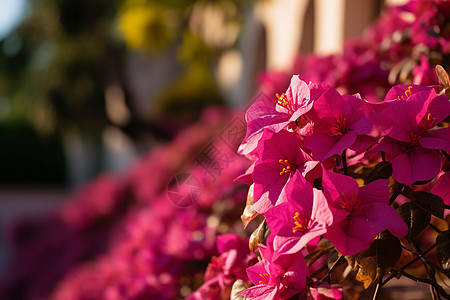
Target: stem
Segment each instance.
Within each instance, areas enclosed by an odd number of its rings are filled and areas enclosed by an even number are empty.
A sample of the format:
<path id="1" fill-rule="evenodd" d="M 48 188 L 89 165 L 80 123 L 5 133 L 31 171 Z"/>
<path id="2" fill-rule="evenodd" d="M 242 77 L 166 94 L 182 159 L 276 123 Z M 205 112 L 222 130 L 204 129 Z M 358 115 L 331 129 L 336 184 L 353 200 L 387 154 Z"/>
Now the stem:
<path id="1" fill-rule="evenodd" d="M 313 278 L 319 274 L 329 268 L 327 267 L 329 266 L 325 265 L 323 266 L 319 269 L 314 272 L 314 273 L 309 276 L 311 278 Z"/>
<path id="2" fill-rule="evenodd" d="M 342 160 L 344 172 L 345 175 L 349 175 L 348 170 L 347 161 L 346 154 L 346 150 L 348 149 L 345 149 L 342 154 L 342 156 L 341 154 Z"/>
<path id="3" fill-rule="evenodd" d="M 386 162 L 385 153 L 384 151 L 381 151 L 381 155 L 383 163 L 385 160 Z"/>
<path id="4" fill-rule="evenodd" d="M 437 227 L 430 223 L 429 226 L 438 233 L 441 233 L 441 230 L 437 228 Z"/>
<path id="5" fill-rule="evenodd" d="M 382 276 L 379 280 L 379 281 L 376 286 L 376 287 L 372 300 L 377 300 L 377 299 L 379 295 L 379 293 L 381 289 L 382 281 Z"/>
<path id="6" fill-rule="evenodd" d="M 345 257 L 340 254 L 339 253 L 339 258 L 335 261 L 325 276 L 317 281 L 317 282 L 321 282 L 328 278 L 334 270 L 338 265 L 339 265 L 340 261 Z"/>
<path id="7" fill-rule="evenodd" d="M 384 281 L 381 286 L 383 286 L 398 274 L 419 260 L 427 254 L 436 247 L 437 244 L 435 242 L 434 244 L 422 253 L 423 254 L 415 258 L 405 265 L 398 270 L 392 270 L 391 272 L 395 273 L 393 274 L 392 274 L 385 280 Z"/>
<path id="8" fill-rule="evenodd" d="M 428 284 L 436 289 L 440 295 L 447 299 L 450 299 L 450 294 L 449 294 L 439 285 L 431 280 L 422 278 L 418 278 L 409 274 L 404 271 L 399 271 L 400 274 L 414 281 Z"/>
<path id="9" fill-rule="evenodd" d="M 435 273 L 433 269 L 430 269 L 430 267 L 427 263 L 427 261 L 423 255 L 421 259 L 425 269 L 430 279 L 431 280 L 435 283 L 437 284 L 435 276 Z M 440 297 L 436 290 L 434 286 L 430 286 L 430 290 L 431 294 L 433 300 L 439 299 L 440 300 Z M 422 254 L 422 252 L 419 246 L 416 242 L 412 242 L 412 243 L 416 250 L 421 256 Z"/>

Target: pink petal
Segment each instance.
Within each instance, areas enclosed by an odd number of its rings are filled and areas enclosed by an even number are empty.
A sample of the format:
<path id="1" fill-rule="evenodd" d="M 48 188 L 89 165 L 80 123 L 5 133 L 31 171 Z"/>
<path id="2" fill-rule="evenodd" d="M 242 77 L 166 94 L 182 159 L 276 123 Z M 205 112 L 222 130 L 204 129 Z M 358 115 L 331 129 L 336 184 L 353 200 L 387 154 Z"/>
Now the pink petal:
<path id="1" fill-rule="evenodd" d="M 327 233 L 323 236 L 328 240 L 333 243 L 339 253 L 346 256 L 353 255 L 369 247 L 371 241 L 361 240 L 358 235 L 349 235 L 350 221 L 350 216 L 342 221 L 333 225 L 334 226 L 329 227 Z M 363 234 L 362 237 L 364 237 L 364 232 L 362 231 L 359 233 Z"/>
<path id="2" fill-rule="evenodd" d="M 432 193 L 437 195 L 443 199 L 446 205 L 450 205 L 450 172 L 448 172 L 440 176 L 438 180 L 431 190 Z"/>
<path id="3" fill-rule="evenodd" d="M 447 128 L 440 128 L 435 130 L 431 130 L 427 131 L 423 137 L 419 140 L 420 145 L 425 148 L 430 149 L 436 149 L 443 150 L 449 152 L 450 152 L 450 127 L 445 127 Z"/>
<path id="4" fill-rule="evenodd" d="M 382 138 L 379 142 L 379 144 L 371 151 L 383 151 L 392 156 L 396 156 L 400 154 L 402 152 L 402 148 L 400 142 L 388 136 Z"/>
<path id="5" fill-rule="evenodd" d="M 340 208 L 340 203 L 342 199 L 342 194 L 349 196 L 353 194 L 358 195 L 359 190 L 359 186 L 357 182 L 352 178 L 348 176 L 343 175 L 328 171 L 324 169 L 323 172 L 323 181 L 322 179 L 323 192 L 328 202 L 332 206 Z"/>
<path id="6" fill-rule="evenodd" d="M 270 276 L 269 269 L 269 263 L 267 260 L 263 260 L 248 268 L 246 270 L 249 279 L 257 286 L 262 279 L 260 275 L 260 274 L 264 274 L 268 273 Z"/>
<path id="7" fill-rule="evenodd" d="M 429 180 L 437 176 L 441 168 L 442 162 L 442 157 L 435 151 L 418 147 L 414 147 L 410 153 L 410 160 L 412 163 L 412 172 L 414 181 L 424 181 Z"/>
<path id="8" fill-rule="evenodd" d="M 314 194 L 314 199 L 311 216 L 311 220 L 312 220 L 320 224 L 322 224 L 326 227 L 328 227 L 332 225 L 334 221 L 333 219 L 333 215 L 328 205 L 327 199 L 326 198 L 323 192 L 314 188 L 313 190 Z"/>
<path id="9" fill-rule="evenodd" d="M 355 151 L 357 152 L 361 152 L 365 151 L 370 147 L 376 144 L 377 143 L 377 139 L 373 137 L 366 135 L 358 135 L 356 140 L 350 148 Z"/>
<path id="10" fill-rule="evenodd" d="M 363 203 L 371 203 L 376 202 L 388 205 L 390 196 L 389 187 L 389 183 L 387 179 L 380 179 L 369 183 L 359 188 L 358 199 Z"/>
<path id="11" fill-rule="evenodd" d="M 428 117 L 428 114 L 430 114 L 431 119 L 436 118 L 435 125 L 441 122 L 449 115 L 450 109 L 450 104 L 449 100 L 446 95 L 443 94 L 438 96 L 434 90 L 430 90 L 428 97 L 424 103 L 423 102 L 422 110 L 417 114 L 416 119 L 418 125 L 423 121 L 426 121 Z"/>
<path id="12" fill-rule="evenodd" d="M 394 179 L 401 183 L 407 184 L 407 185 L 411 186 L 414 182 L 415 180 L 413 179 L 412 168 L 409 155 L 405 154 L 401 154 L 395 158 L 392 163 L 393 170 L 393 174 L 392 175 Z"/>

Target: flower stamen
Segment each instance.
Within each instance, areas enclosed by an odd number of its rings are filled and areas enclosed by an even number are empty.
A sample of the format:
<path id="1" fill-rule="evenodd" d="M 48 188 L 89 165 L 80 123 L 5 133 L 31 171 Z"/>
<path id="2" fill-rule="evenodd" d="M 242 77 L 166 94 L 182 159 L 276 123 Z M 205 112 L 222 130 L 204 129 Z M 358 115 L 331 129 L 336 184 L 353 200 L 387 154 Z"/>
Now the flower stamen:
<path id="1" fill-rule="evenodd" d="M 405 100 L 409 98 L 412 94 L 412 86 L 409 86 L 407 90 L 406 90 L 404 94 L 406 95 L 397 96 L 398 99 L 401 100 Z"/>
<path id="2" fill-rule="evenodd" d="M 436 118 L 434 117 L 432 117 L 431 113 L 428 113 L 427 116 L 427 118 L 423 120 L 419 123 L 419 126 L 423 128 L 424 130 L 428 130 L 434 127 L 435 126 Z"/>
<path id="3" fill-rule="evenodd" d="M 334 117 L 334 123 L 332 128 L 331 129 L 331 135 L 342 135 L 346 134 L 348 130 L 347 121 L 343 113 L 338 117 Z"/>
<path id="4" fill-rule="evenodd" d="M 268 284 L 269 280 L 269 274 L 267 273 L 261 274 L 260 272 L 259 276 L 263 279 L 259 281 L 259 284 Z"/>
<path id="5" fill-rule="evenodd" d="M 286 108 L 287 108 L 292 105 L 292 99 L 288 99 L 284 92 L 283 94 L 282 92 L 281 96 L 277 93 L 275 94 L 277 98 L 278 99 L 277 104 Z"/>
<path id="6" fill-rule="evenodd" d="M 293 218 L 294 220 L 294 222 L 293 233 L 300 232 L 304 233 L 305 232 L 308 230 L 308 220 L 302 216 L 301 216 L 299 212 L 296 212 Z"/>
<path id="7" fill-rule="evenodd" d="M 355 194 L 351 194 L 349 198 L 344 192 L 341 193 L 342 197 L 340 203 L 342 209 L 346 210 L 350 212 L 358 208 L 361 203 L 359 199 L 357 199 Z"/>
<path id="8" fill-rule="evenodd" d="M 289 174 L 293 174 L 295 170 L 295 163 L 290 161 L 286 159 L 285 160 L 281 159 L 280 158 L 279 162 L 281 165 L 283 167 L 281 173 L 280 171 L 280 175 L 291 173 Z"/>

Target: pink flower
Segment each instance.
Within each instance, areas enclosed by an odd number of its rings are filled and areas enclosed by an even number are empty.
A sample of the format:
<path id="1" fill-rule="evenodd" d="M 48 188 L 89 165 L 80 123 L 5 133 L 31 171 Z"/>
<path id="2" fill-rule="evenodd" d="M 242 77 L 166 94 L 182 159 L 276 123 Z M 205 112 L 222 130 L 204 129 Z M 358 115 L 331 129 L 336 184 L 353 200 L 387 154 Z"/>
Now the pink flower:
<path id="1" fill-rule="evenodd" d="M 273 249 L 268 249 L 260 248 L 261 252 L 263 256 L 263 260 L 251 267 L 247 268 L 247 273 L 249 278 L 255 285 L 240 293 L 247 298 L 245 299 L 261 300 L 265 299 L 269 300 L 276 299 L 287 299 L 304 290 L 306 283 L 307 266 L 303 256 L 300 252 L 292 255 L 284 255 L 275 261 L 272 260 Z"/>
<path id="2" fill-rule="evenodd" d="M 335 90 L 330 89 L 315 101 L 312 110 L 305 115 L 313 124 L 313 133 L 305 138 L 305 147 L 311 149 L 313 158 L 322 161 L 336 154 L 342 154 L 345 149 L 354 147 L 354 150 L 363 150 L 371 145 L 364 142 L 364 146 L 357 138 L 369 134 L 372 129 L 372 123 L 365 115 L 365 111 L 364 107 L 367 102 L 356 95 L 351 96 L 349 95 L 342 96 Z"/>
<path id="3" fill-rule="evenodd" d="M 339 300 L 343 299 L 343 288 L 338 285 L 331 285 L 327 283 L 324 283 L 317 287 L 311 287 L 300 296 L 300 300 Z"/>
<path id="4" fill-rule="evenodd" d="M 393 176 L 398 182 L 410 185 L 418 181 L 426 181 L 432 179 L 439 173 L 442 161 L 442 156 L 434 150 L 450 151 L 450 128 L 436 128 L 437 124 L 444 120 L 450 113 L 450 103 L 446 95 L 437 95 L 432 88 L 413 85 L 400 85 L 392 88 L 387 95 L 385 100 L 397 99 L 382 103 L 380 107 L 387 106 L 379 112 L 371 116 L 375 124 L 379 125 L 388 136 L 381 139 L 378 145 L 374 150 L 386 152 L 388 161 L 392 161 L 393 171 Z"/>
<path id="5" fill-rule="evenodd" d="M 263 133 L 264 129 L 268 129 L 277 132 L 287 127 L 297 127 L 295 123 L 300 116 L 310 110 L 312 106 L 313 99 L 317 97 L 324 89 L 311 83 L 308 85 L 297 76 L 293 76 L 289 87 L 286 92 L 280 95 L 276 94 L 277 100 L 267 97 L 263 95 L 250 107 L 246 113 L 247 129 L 247 134 L 239 149 L 239 153 L 252 159 L 257 144 Z"/>
<path id="6" fill-rule="evenodd" d="M 248 239 L 243 239 L 235 234 L 225 234 L 217 237 L 217 248 L 220 255 L 219 257 L 212 257 L 211 263 L 209 264 L 204 277 L 205 283 L 195 292 L 186 299 L 190 300 L 199 299 L 218 299 L 222 293 L 231 288 L 232 284 L 238 279 L 248 282 L 246 271 L 247 266 L 256 262 L 256 255 L 248 248 Z"/>
<path id="7" fill-rule="evenodd" d="M 297 171 L 288 183 L 287 183 L 280 196 L 280 203 L 267 211 L 265 215 L 272 236 L 274 236 L 273 241 L 274 249 L 279 255 L 295 253 L 299 251 L 307 244 L 315 245 L 320 237 L 326 232 L 328 227 L 333 223 L 333 217 L 322 191 L 312 188 L 311 184 Z"/>
<path id="8" fill-rule="evenodd" d="M 295 172 L 297 170 L 304 176 L 311 181 L 320 176 L 320 168 L 316 168 L 318 162 L 313 160 L 306 152 L 301 149 L 302 142 L 298 134 L 289 132 L 285 130 L 275 133 L 266 129 L 258 144 L 257 153 L 258 159 L 255 164 L 252 176 L 254 183 L 254 196 L 255 202 L 254 209 L 260 213 L 264 212 L 269 208 L 276 204 L 282 189 Z"/>
<path id="9" fill-rule="evenodd" d="M 389 200 L 389 189 L 387 180 L 377 180 L 359 188 L 357 183 L 353 178 L 324 170 L 323 173 L 323 190 L 335 218 L 343 220 L 328 228 L 325 238 L 331 241 L 338 251 L 345 256 L 353 255 L 369 247 L 376 235 L 388 229 L 394 235 L 398 237 L 404 237 L 408 232 L 408 228 L 398 213 L 388 204 Z"/>

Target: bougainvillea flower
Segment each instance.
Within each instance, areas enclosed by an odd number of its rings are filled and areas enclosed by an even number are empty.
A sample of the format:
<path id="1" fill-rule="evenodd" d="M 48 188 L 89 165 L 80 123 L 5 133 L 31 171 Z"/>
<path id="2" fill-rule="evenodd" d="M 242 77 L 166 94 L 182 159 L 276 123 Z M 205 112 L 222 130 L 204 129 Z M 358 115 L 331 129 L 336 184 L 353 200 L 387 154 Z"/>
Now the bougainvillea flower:
<path id="1" fill-rule="evenodd" d="M 299 251 L 307 244 L 315 245 L 320 237 L 326 232 L 328 227 L 333 223 L 333 217 L 322 191 L 312 188 L 312 185 L 297 171 L 286 185 L 280 196 L 280 203 L 264 213 L 272 236 L 274 234 L 273 243 L 274 250 L 280 255 L 287 254 L 291 254 Z"/>
<path id="2" fill-rule="evenodd" d="M 445 119 L 450 113 L 450 103 L 446 95 L 437 95 L 434 89 L 414 85 L 410 86 L 394 86 L 385 98 L 388 99 L 397 98 L 397 100 L 387 101 L 387 107 L 372 116 L 374 123 L 380 126 L 387 135 L 381 139 L 374 151 L 385 151 L 387 160 L 392 162 L 394 179 L 401 183 L 411 185 L 415 182 L 430 180 L 438 174 L 442 163 L 442 156 L 436 150 L 450 151 L 450 128 L 439 128 L 435 126 Z"/>
<path id="3" fill-rule="evenodd" d="M 323 170 L 323 190 L 333 214 L 339 218 L 345 217 L 343 220 L 330 226 L 325 236 L 336 248 L 343 255 L 353 255 L 369 247 L 376 235 L 388 229 L 394 235 L 398 237 L 404 237 L 408 232 L 408 228 L 403 220 L 393 207 L 389 206 L 389 188 L 387 180 L 376 180 L 364 186 L 359 187 L 355 179 L 347 176 Z"/>
<path id="4" fill-rule="evenodd" d="M 432 193 L 437 195 L 437 196 L 441 197 L 446 205 L 450 205 L 450 172 L 447 172 L 439 177 L 439 178 L 431 190 Z"/>
<path id="5" fill-rule="evenodd" d="M 236 280 L 240 279 L 248 283 L 248 278 L 246 272 L 246 267 L 257 262 L 256 255 L 248 248 L 248 238 L 247 241 L 235 234 L 225 234 L 217 237 L 217 248 L 220 256 L 216 257 L 212 257 L 211 262 L 208 266 L 204 276 L 204 284 L 195 292 L 188 297 L 187 300 L 202 299 L 216 299 L 221 298 L 221 292 L 229 289 Z"/>
<path id="6" fill-rule="evenodd" d="M 354 146 L 358 149 L 361 148 L 357 139 L 358 136 L 365 136 L 371 132 L 373 126 L 371 121 L 365 116 L 365 106 L 367 102 L 356 95 L 346 95 L 342 96 L 335 90 L 331 89 L 324 93 L 314 102 L 312 110 L 305 115 L 314 124 L 313 133 L 305 138 L 305 147 L 311 149 L 313 158 L 319 160 L 324 160 L 336 154 L 342 154 L 345 149 Z M 372 146 L 369 144 L 364 147 Z"/>
<path id="7" fill-rule="evenodd" d="M 297 170 L 309 180 L 313 181 L 315 178 L 320 177 L 321 171 L 318 161 L 314 161 L 306 152 L 301 149 L 302 145 L 302 140 L 298 134 L 283 130 L 277 133 L 267 130 L 265 130 L 256 150 L 259 159 L 256 161 L 252 177 L 254 182 L 254 197 L 255 201 L 254 208 L 257 212 L 262 213 L 274 205 L 275 205 L 282 190 L 285 185 L 295 172 Z"/>
<path id="8" fill-rule="evenodd" d="M 303 294 L 299 296 L 301 300 L 339 300 L 343 299 L 343 289 L 341 286 L 337 285 L 331 285 L 327 283 L 324 283 L 317 287 L 309 287 L 309 289 L 305 290 Z"/>
<path id="9" fill-rule="evenodd" d="M 273 251 L 261 251 L 264 259 L 253 266 L 247 268 L 247 274 L 249 278 L 255 285 L 240 293 L 247 298 L 245 299 L 261 300 L 265 299 L 269 300 L 276 299 L 287 299 L 304 290 L 306 283 L 307 266 L 304 257 L 300 252 L 292 255 L 285 255 L 274 261 L 269 257 L 265 257 L 264 254 Z"/>
<path id="10" fill-rule="evenodd" d="M 247 129 L 246 137 L 240 146 L 238 152 L 251 158 L 253 157 L 256 146 L 263 133 L 264 129 L 269 129 L 276 132 L 288 127 L 298 127 L 295 123 L 300 116 L 310 110 L 313 102 L 323 91 L 324 87 L 311 83 L 308 85 L 297 76 L 293 76 L 289 87 L 286 92 L 280 95 L 276 94 L 276 98 L 260 94 L 255 103 L 250 107 L 246 113 Z"/>

